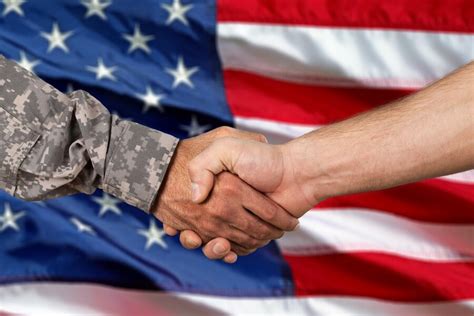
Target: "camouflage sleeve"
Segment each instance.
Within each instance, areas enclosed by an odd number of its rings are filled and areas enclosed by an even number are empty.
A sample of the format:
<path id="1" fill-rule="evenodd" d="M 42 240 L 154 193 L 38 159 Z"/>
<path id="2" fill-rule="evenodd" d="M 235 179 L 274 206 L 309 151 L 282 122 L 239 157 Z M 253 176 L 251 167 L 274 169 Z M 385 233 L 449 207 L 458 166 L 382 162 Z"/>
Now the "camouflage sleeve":
<path id="1" fill-rule="evenodd" d="M 149 211 L 157 193 L 178 140 L 171 136 L 136 123 L 120 119 L 116 116 L 110 114 L 102 104 L 86 92 L 78 91 L 65 95 L 50 85 L 0 55 L 0 187 L 12 195 L 29 200 L 45 199 L 80 192 L 91 194 L 97 187 L 145 211 Z"/>

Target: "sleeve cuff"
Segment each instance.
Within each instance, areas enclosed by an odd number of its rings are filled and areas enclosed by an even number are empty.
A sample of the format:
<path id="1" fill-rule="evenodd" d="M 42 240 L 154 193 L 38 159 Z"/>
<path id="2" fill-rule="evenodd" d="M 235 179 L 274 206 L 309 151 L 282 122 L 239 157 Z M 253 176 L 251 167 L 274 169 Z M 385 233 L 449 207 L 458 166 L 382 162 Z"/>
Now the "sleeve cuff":
<path id="1" fill-rule="evenodd" d="M 111 139 L 111 144 L 109 150 L 110 154 L 107 160 L 105 174 L 102 189 L 106 192 L 111 194 L 121 199 L 127 203 L 143 210 L 149 212 L 165 175 L 172 156 L 179 140 L 172 136 L 133 122 L 127 121 L 117 121 L 115 128 L 122 130 L 115 139 Z"/>

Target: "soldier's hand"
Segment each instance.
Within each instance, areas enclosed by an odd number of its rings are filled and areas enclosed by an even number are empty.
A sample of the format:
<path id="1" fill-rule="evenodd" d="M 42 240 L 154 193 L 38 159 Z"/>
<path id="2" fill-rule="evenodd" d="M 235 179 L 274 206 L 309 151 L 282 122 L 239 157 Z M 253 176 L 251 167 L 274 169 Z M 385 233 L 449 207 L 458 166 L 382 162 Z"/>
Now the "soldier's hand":
<path id="1" fill-rule="evenodd" d="M 271 240 L 282 236 L 284 230 L 291 230 L 296 226 L 298 221 L 282 208 L 235 176 L 228 173 L 222 173 L 217 178 L 211 195 L 201 204 L 192 203 L 191 184 L 187 170 L 189 161 L 201 152 L 214 140 L 221 137 L 231 137 L 261 140 L 265 139 L 260 135 L 227 128 L 221 128 L 197 137 L 181 141 L 177 148 L 156 202 L 154 213 L 166 226 L 166 231 L 172 234 L 179 230 L 185 230 L 184 235 L 181 240 L 185 246 L 192 248 L 199 247 L 202 242 L 206 243 L 212 240 L 204 249 L 205 254 L 211 259 L 226 258 L 228 263 L 236 260 L 235 254 L 229 254 L 230 248 L 238 255 L 246 255 L 265 245 Z M 190 243 L 186 243 L 186 236 L 190 236 Z M 211 239 L 222 237 L 216 240 Z"/>

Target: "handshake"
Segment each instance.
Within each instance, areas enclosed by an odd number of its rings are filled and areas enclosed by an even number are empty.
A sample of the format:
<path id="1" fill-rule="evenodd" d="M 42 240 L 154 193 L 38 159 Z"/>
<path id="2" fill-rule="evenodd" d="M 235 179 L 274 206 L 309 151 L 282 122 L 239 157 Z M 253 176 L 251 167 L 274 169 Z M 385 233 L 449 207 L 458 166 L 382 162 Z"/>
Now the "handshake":
<path id="1" fill-rule="evenodd" d="M 180 241 L 185 248 L 193 249 L 205 244 L 202 251 L 209 259 L 222 259 L 229 264 L 237 261 L 237 255 L 247 255 L 266 245 L 272 240 L 282 237 L 285 231 L 293 231 L 298 224 L 297 218 L 314 205 L 313 200 L 305 198 L 299 189 L 290 168 L 285 168 L 290 162 L 285 154 L 285 146 L 274 146 L 267 144 L 263 135 L 242 131 L 227 127 L 222 127 L 193 138 L 181 141 L 177 148 L 153 210 L 154 214 L 164 223 L 165 232 L 169 235 L 175 235 L 181 230 Z"/>
<path id="2" fill-rule="evenodd" d="M 191 139 L 183 141 L 179 144 L 154 208 L 155 215 L 164 223 L 165 231 L 172 236 L 181 231 L 180 240 L 185 248 L 196 248 L 204 244 L 203 251 L 209 259 L 222 259 L 229 263 L 235 262 L 237 255 L 246 255 L 265 245 L 272 239 L 280 238 L 284 233 L 295 229 L 299 218 L 314 205 L 326 198 L 340 195 L 384 189 L 411 182 L 468 170 L 474 168 L 474 61 L 416 93 L 387 105 L 309 133 L 283 145 L 269 145 L 262 135 L 226 128 L 221 128 Z"/>

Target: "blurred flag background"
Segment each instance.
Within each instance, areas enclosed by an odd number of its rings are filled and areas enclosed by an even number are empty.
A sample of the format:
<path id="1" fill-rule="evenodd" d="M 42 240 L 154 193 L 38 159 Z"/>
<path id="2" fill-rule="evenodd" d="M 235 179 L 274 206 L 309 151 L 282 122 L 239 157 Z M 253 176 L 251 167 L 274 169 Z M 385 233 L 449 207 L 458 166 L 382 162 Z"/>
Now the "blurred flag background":
<path id="1" fill-rule="evenodd" d="M 0 0 L 0 52 L 65 92 L 83 88 L 120 116 L 181 137 L 194 136 L 223 124 L 265 133 L 272 142 L 284 142 L 316 128 L 408 95 L 474 59 L 474 2 L 470 0 L 432 1 L 318 0 L 162 0 Z M 99 190 L 93 196 L 79 195 L 41 202 L 25 202 L 0 193 L 0 313 L 49 314 L 73 313 L 136 315 L 304 314 L 309 315 L 472 315 L 474 311 L 474 171 L 470 171 L 377 192 L 328 199 L 302 218 L 300 230 L 231 265 L 206 260 L 200 252 L 183 250 L 176 239 L 164 235 L 159 221 Z"/>

